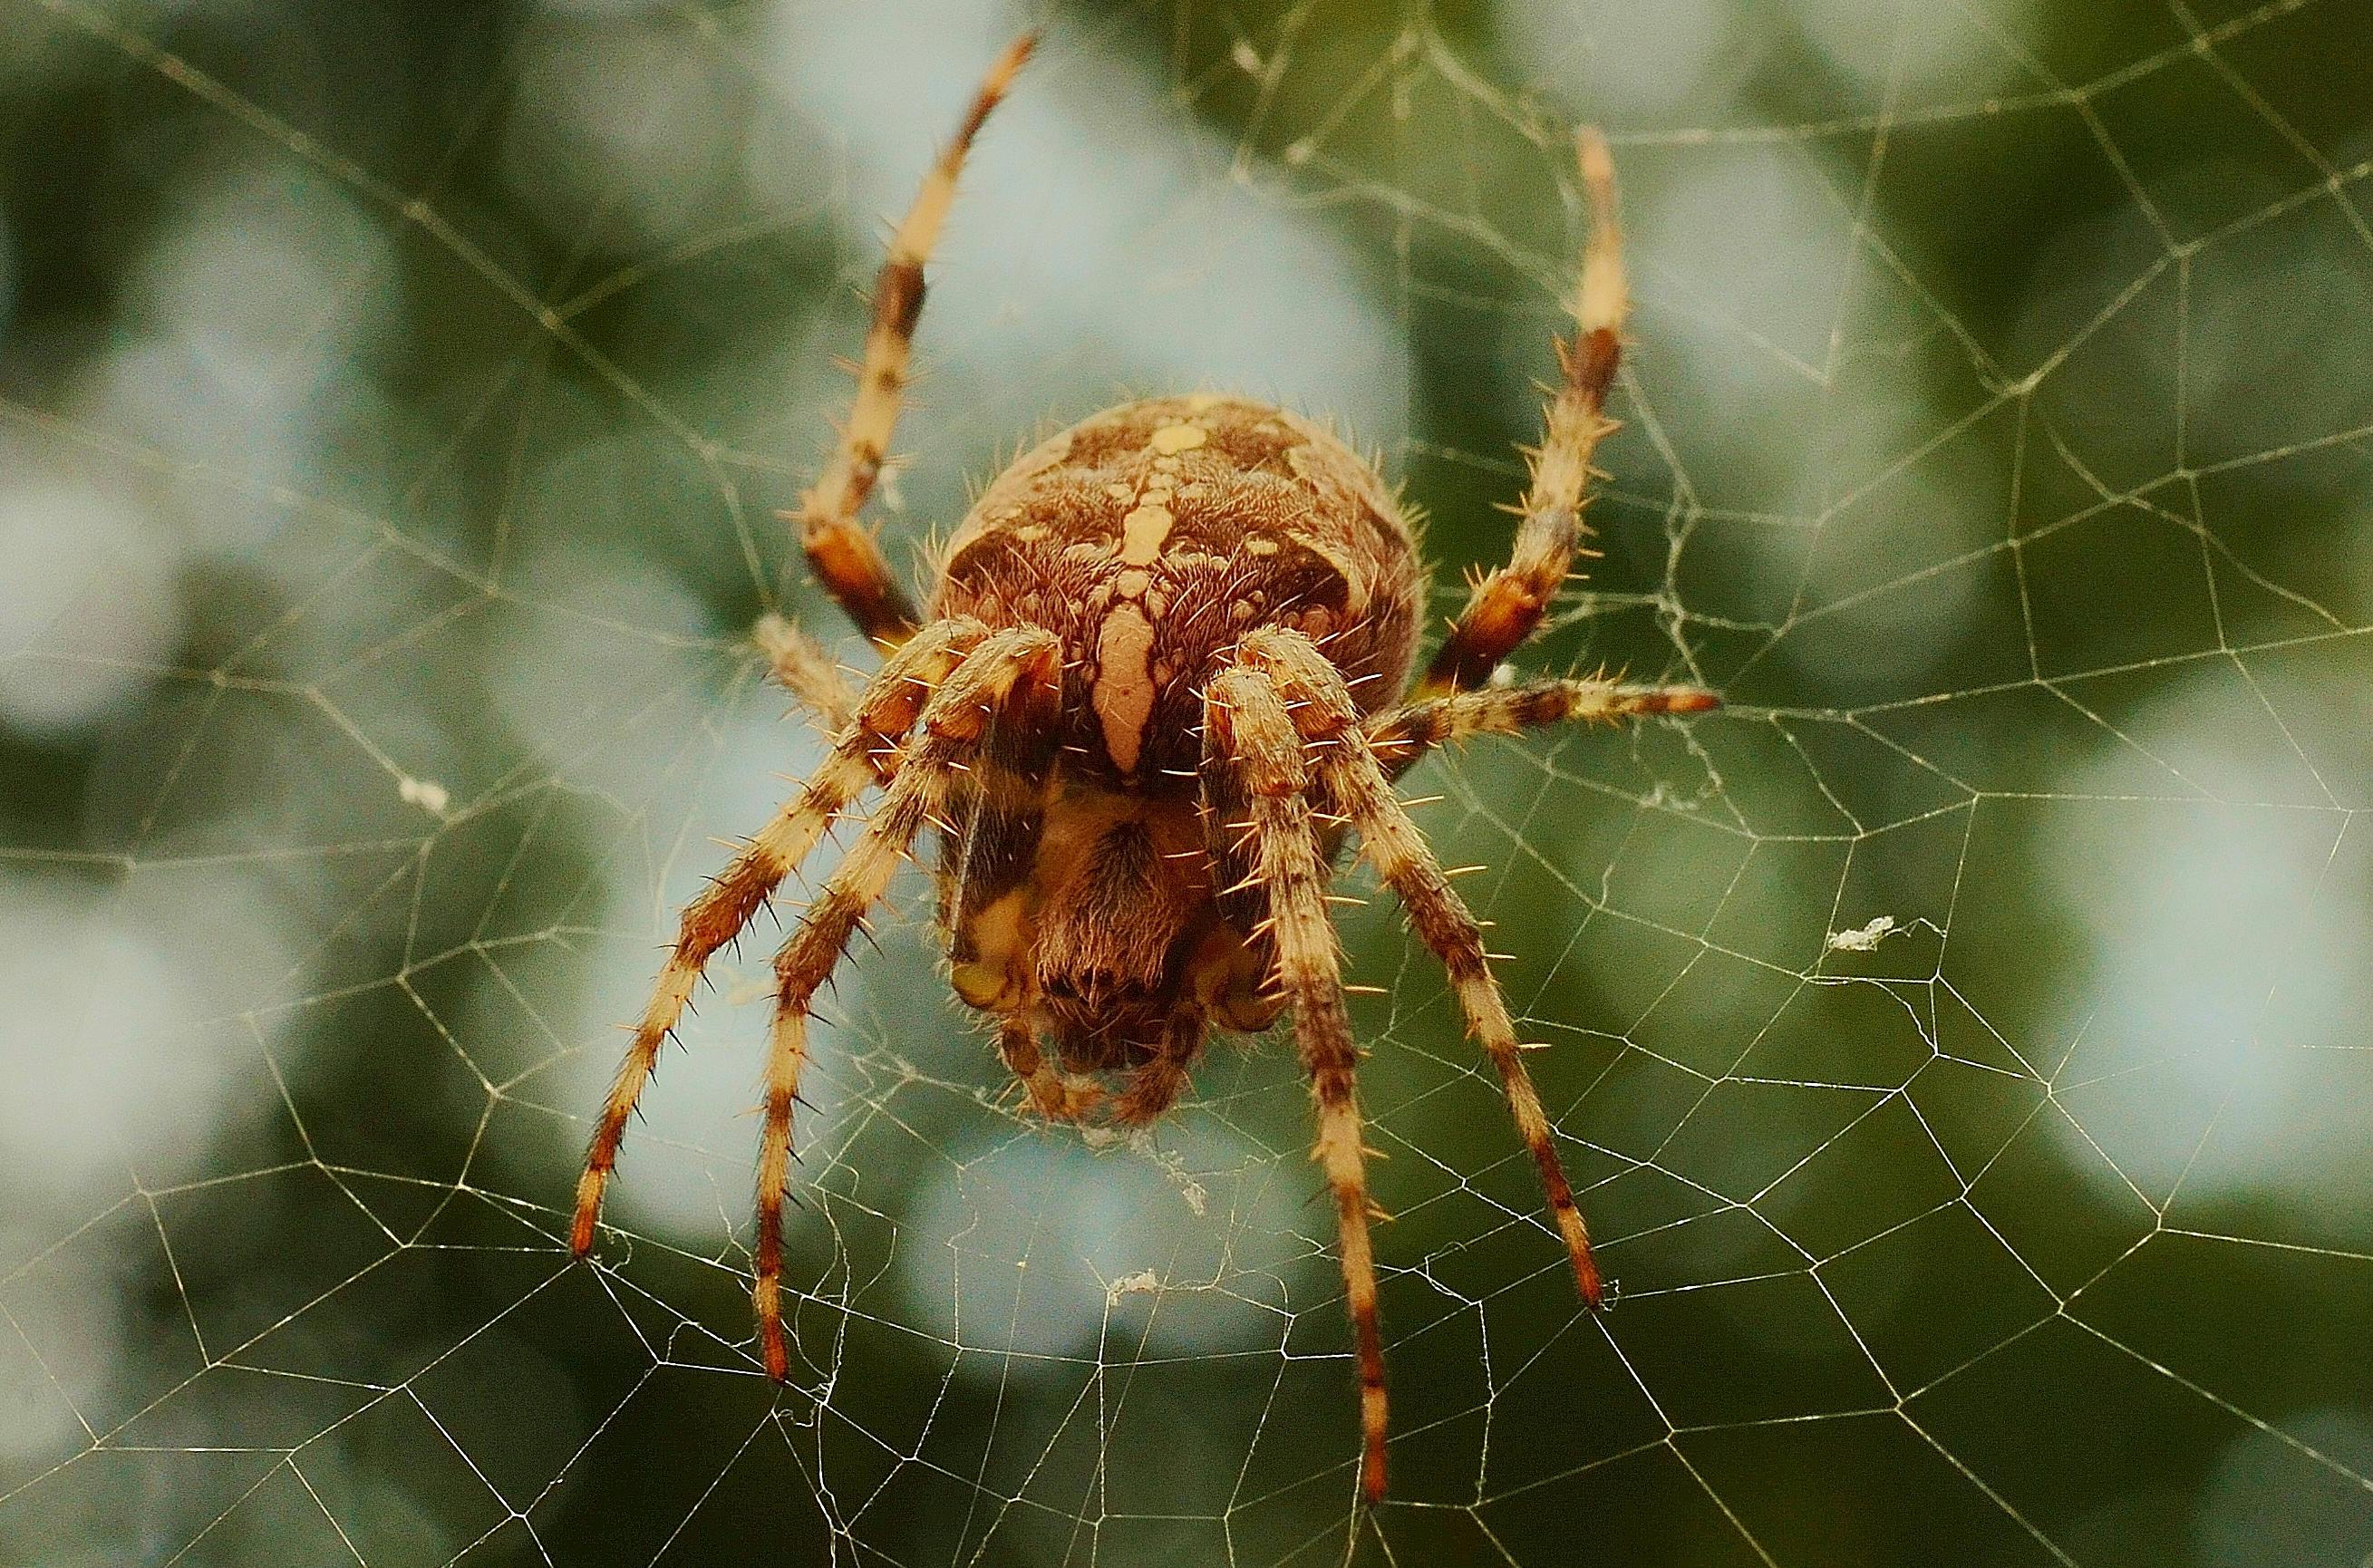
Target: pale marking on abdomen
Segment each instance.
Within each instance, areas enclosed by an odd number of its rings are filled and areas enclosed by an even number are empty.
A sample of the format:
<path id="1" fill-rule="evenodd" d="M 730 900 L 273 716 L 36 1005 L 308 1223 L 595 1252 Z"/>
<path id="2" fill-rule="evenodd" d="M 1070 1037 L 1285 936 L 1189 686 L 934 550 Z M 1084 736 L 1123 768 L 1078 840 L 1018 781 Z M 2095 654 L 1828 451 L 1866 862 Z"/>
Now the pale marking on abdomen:
<path id="1" fill-rule="evenodd" d="M 1155 638 L 1152 623 L 1139 605 L 1126 601 L 1113 608 L 1102 620 L 1098 635 L 1096 674 L 1089 696 L 1100 723 L 1107 754 L 1120 773 L 1134 773 L 1141 751 L 1145 730 L 1154 708 L 1155 691 L 1151 667 L 1151 653 Z"/>
<path id="2" fill-rule="evenodd" d="M 1175 521 L 1174 514 L 1150 493 L 1143 502 L 1122 518 L 1123 534 L 1119 558 L 1123 564 L 1136 568 L 1150 565 L 1160 557 L 1164 543 Z M 1162 500 L 1170 499 L 1170 491 L 1159 492 Z"/>

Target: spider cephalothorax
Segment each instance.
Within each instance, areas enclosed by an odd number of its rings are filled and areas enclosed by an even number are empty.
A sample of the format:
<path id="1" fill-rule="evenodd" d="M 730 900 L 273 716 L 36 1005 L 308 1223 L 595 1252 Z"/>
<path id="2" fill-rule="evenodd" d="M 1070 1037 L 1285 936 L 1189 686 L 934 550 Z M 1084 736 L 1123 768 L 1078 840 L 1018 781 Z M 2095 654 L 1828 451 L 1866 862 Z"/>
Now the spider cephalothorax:
<path id="1" fill-rule="evenodd" d="M 770 1376 L 786 1375 L 779 1220 L 811 1001 L 912 844 L 928 828 L 940 835 L 940 911 L 959 997 L 997 1018 L 999 1054 L 1043 1116 L 1144 1122 L 1174 1104 L 1210 1031 L 1258 1032 L 1287 1010 L 1316 1106 L 1315 1151 L 1336 1206 L 1362 1394 L 1362 1492 L 1384 1493 L 1385 1408 L 1356 1068 L 1325 890 L 1347 831 L 1445 965 L 1470 1029 L 1501 1079 L 1587 1303 L 1600 1299 L 1592 1251 L 1475 922 L 1393 792 L 1391 779 L 1434 745 L 1472 733 L 1712 708 L 1708 691 L 1572 678 L 1488 686 L 1484 679 L 1539 625 L 1578 548 L 1585 479 L 1617 362 L 1624 295 L 1605 147 L 1585 135 L 1581 168 L 1597 219 L 1554 393 L 1509 565 L 1482 579 L 1410 697 L 1423 580 L 1407 521 L 1373 466 L 1324 429 L 1274 406 L 1210 393 L 1136 402 L 1099 413 L 1026 452 L 990 485 L 952 538 L 919 615 L 859 521 L 894 423 L 929 255 L 968 146 L 1030 50 L 1026 38 L 1000 59 L 894 238 L 878 284 L 856 406 L 836 454 L 796 516 L 820 580 L 887 657 L 860 693 L 807 639 L 777 622 L 761 628 L 777 676 L 836 727 L 831 755 L 692 905 L 593 1134 L 571 1227 L 574 1250 L 588 1252 L 627 1117 L 708 956 L 735 935 L 861 793 L 883 791 L 861 833 L 778 954 L 758 1179 L 754 1289 L 762 1356 Z"/>

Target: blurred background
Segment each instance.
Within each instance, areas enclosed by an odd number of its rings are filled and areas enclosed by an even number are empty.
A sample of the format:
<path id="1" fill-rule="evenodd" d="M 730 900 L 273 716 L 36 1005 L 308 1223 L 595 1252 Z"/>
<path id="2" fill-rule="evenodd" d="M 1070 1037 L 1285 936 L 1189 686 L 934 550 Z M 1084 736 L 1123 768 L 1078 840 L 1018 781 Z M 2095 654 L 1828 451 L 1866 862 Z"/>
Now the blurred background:
<path id="1" fill-rule="evenodd" d="M 1176 4 L 273 4 L 202 0 L 0 0 L 0 1561 L 27 1563 L 1551 1563 L 2361 1564 L 2373 1550 L 2373 4 L 1913 0 L 1183 0 Z M 919 884 L 843 977 L 808 1075 L 789 1239 L 798 1350 L 788 1389 L 756 1375 L 745 1292 L 768 927 L 728 956 L 643 1105 L 594 1266 L 562 1245 L 582 1138 L 680 904 L 819 753 L 747 645 L 761 613 L 789 612 L 863 667 L 777 521 L 824 451 L 882 234 L 999 45 L 1035 22 L 1046 47 L 983 139 L 933 275 L 920 388 L 875 512 L 905 563 L 1032 434 L 1140 390 L 1235 388 L 1341 419 L 1424 509 L 1446 613 L 1463 570 L 1500 556 L 1583 216 L 1570 161 L 1576 124 L 1615 141 L 1638 305 L 1591 577 L 1519 666 L 1710 681 L 1732 706 L 1690 724 L 1482 743 L 1413 778 L 1425 825 L 1484 911 L 1619 1304 L 1584 1316 L 1497 1094 L 1386 899 L 1344 914 L 1374 1134 L 1395 1429 L 1393 1500 L 1359 1515 L 1350 1340 L 1290 1049 L 1221 1045 L 1183 1111 L 1134 1142 L 1027 1124 L 938 975 Z"/>

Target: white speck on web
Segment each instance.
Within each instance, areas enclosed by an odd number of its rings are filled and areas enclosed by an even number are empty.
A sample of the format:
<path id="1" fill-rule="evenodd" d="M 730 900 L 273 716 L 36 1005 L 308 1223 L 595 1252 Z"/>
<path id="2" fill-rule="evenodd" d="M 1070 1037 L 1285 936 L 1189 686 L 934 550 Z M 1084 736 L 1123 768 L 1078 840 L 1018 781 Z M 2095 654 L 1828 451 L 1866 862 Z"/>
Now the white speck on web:
<path id="1" fill-rule="evenodd" d="M 1862 928 L 1838 930 L 1828 933 L 1826 947 L 1831 951 L 1864 953 L 1875 950 L 1885 938 L 1898 930 L 1898 923 L 1892 916 L 1882 915 L 1872 919 Z"/>
<path id="2" fill-rule="evenodd" d="M 1161 1288 L 1161 1282 L 1151 1268 L 1113 1281 L 1106 1285 L 1107 1305 L 1116 1305 L 1123 1295 L 1140 1293 L 1156 1293 Z"/>
<path id="3" fill-rule="evenodd" d="M 450 803 L 450 792 L 442 784 L 430 780 L 416 779 L 407 775 L 399 777 L 399 794 L 403 802 L 419 806 L 432 814 L 443 816 Z"/>
<path id="4" fill-rule="evenodd" d="M 1147 1150 L 1177 1188 L 1183 1200 L 1198 1218 L 1206 1214 L 1209 1191 L 1188 1171 L 1183 1159 L 1175 1152 Z"/>

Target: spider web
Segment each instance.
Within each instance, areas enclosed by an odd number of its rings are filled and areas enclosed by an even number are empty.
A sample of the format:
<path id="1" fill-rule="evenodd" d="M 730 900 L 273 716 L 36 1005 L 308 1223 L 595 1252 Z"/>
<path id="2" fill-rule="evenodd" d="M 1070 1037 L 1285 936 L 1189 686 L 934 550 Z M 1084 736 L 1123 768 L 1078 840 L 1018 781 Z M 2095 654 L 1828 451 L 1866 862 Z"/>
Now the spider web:
<path id="1" fill-rule="evenodd" d="M 750 1552 L 835 1562 L 2360 1562 L 2373 1551 L 2373 929 L 2365 780 L 2373 774 L 2373 134 L 2363 0 L 2261 4 L 1186 4 L 1100 8 L 577 4 L 505 9 L 0 0 L 0 1558 L 20 1562 L 701 1562 Z M 579 1149 L 675 908 L 818 752 L 742 640 L 769 607 L 838 636 L 774 518 L 816 462 L 877 241 L 985 61 L 1025 20 L 1051 35 L 967 179 L 921 335 L 926 381 L 881 507 L 891 538 L 921 541 L 1023 433 L 1139 389 L 1229 386 L 1341 415 L 1425 507 L 1443 585 L 1499 552 L 1582 215 L 1568 147 L 1584 117 L 1616 143 L 1638 307 L 1592 574 L 1519 665 L 1709 680 L 1731 706 L 1689 724 L 1484 743 L 1413 776 L 1422 822 L 1484 914 L 1619 1303 L 1584 1315 L 1495 1090 L 1386 900 L 1344 911 L 1374 1144 L 1395 1438 L 1392 1501 L 1358 1513 L 1350 1341 L 1290 1050 L 1218 1046 L 1180 1113 L 1134 1142 L 1026 1125 L 933 969 L 919 884 L 844 976 L 809 1072 L 790 1238 L 796 1359 L 785 1391 L 756 1375 L 745 1289 L 767 930 L 722 961 L 633 1131 L 597 1266 L 571 1265 L 562 1238 Z"/>

